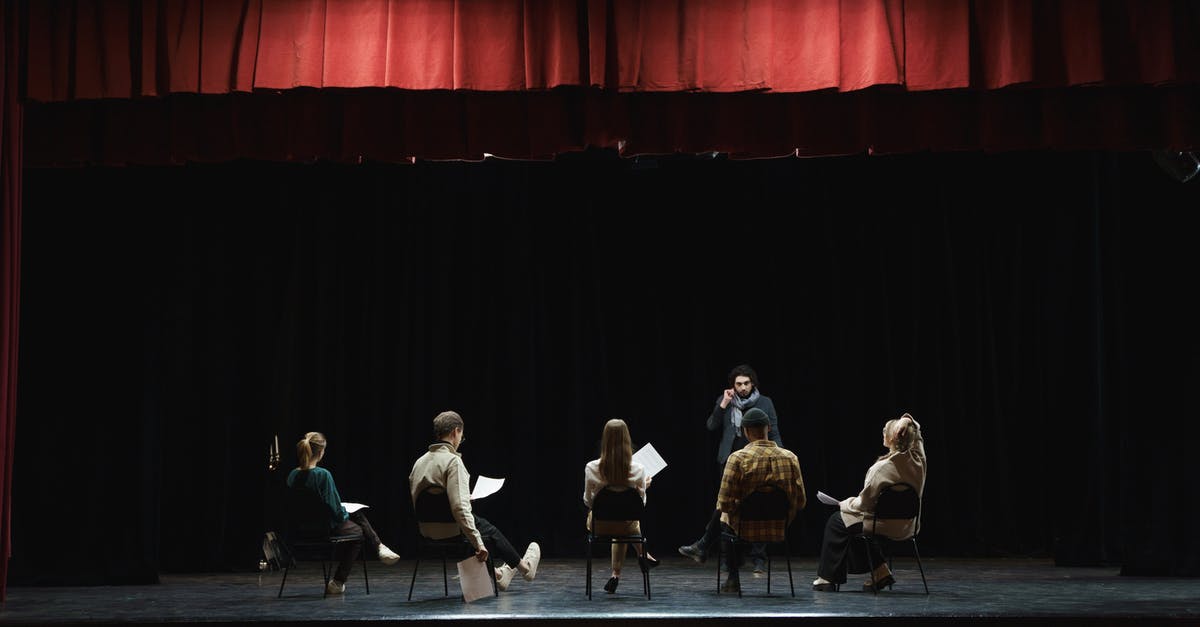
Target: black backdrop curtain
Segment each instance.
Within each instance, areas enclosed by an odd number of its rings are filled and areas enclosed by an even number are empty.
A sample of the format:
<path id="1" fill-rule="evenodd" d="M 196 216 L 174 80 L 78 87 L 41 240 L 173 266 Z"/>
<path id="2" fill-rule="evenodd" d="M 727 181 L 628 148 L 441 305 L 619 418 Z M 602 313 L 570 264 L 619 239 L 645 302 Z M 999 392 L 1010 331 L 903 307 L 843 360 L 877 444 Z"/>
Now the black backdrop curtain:
<path id="1" fill-rule="evenodd" d="M 273 434 L 280 434 L 284 470 L 295 465 L 294 443 L 305 430 L 321 430 L 331 442 L 325 459 L 345 499 L 364 502 L 384 541 L 410 555 L 414 532 L 406 493 L 407 470 L 430 440 L 429 422 L 440 409 L 457 408 L 466 419 L 465 460 L 473 474 L 508 478 L 504 490 L 477 505 L 518 544 L 537 539 L 551 557 L 582 555 L 582 465 L 595 455 L 603 421 L 614 416 L 629 421 L 636 444 L 652 442 L 670 464 L 653 485 L 645 528 L 660 556 L 697 537 L 716 496 L 715 439 L 702 425 L 733 364 L 749 362 L 779 410 L 784 443 L 798 454 L 810 493 L 853 494 L 877 454 L 883 420 L 909 410 L 924 424 L 930 461 L 922 546 L 932 556 L 1052 556 L 1062 564 L 1123 564 L 1127 573 L 1200 573 L 1200 553 L 1186 527 L 1197 512 L 1188 458 L 1196 440 L 1197 331 L 1191 310 L 1200 187 L 1171 180 L 1145 154 L 1071 153 L 952 154 L 747 161 L 617 158 L 592 152 L 541 162 L 313 165 L 241 162 L 202 166 L 26 170 L 19 439 L 15 478 L 13 583 L 91 583 L 153 580 L 159 572 L 245 570 L 256 565 L 262 532 L 273 524 L 267 454 Z M 827 508 L 814 501 L 793 529 L 797 553 L 815 555 Z"/>

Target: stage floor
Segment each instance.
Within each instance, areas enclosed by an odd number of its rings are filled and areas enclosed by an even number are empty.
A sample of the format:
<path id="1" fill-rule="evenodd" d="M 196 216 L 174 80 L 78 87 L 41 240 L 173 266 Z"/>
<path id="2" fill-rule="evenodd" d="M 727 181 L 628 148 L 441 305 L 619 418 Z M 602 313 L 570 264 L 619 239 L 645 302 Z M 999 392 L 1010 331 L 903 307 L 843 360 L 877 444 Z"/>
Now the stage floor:
<path id="1" fill-rule="evenodd" d="M 743 595 L 717 593 L 714 564 L 698 565 L 679 557 L 666 557 L 652 573 L 652 600 L 642 597 L 640 576 L 632 559 L 615 596 L 600 589 L 607 578 L 607 567 L 596 572 L 592 601 L 584 595 L 585 563 L 582 559 L 544 560 L 534 583 L 517 577 L 508 591 L 467 605 L 456 595 L 456 580 L 450 580 L 451 598 L 444 598 L 439 561 L 423 561 L 412 601 L 406 601 L 413 562 L 407 559 L 392 567 L 368 562 L 371 594 L 365 594 L 360 569 L 350 578 L 345 596 L 322 599 L 320 564 L 307 563 L 291 572 L 282 599 L 277 599 L 280 572 L 164 576 L 160 585 L 95 587 L 10 587 L 0 617 L 3 623 L 263 623 L 411 621 L 482 620 L 586 624 L 622 622 L 632 626 L 677 621 L 717 623 L 750 622 L 844 624 L 887 618 L 889 623 L 920 624 L 959 622 L 998 624 L 1200 625 L 1200 580 L 1181 578 L 1119 577 L 1117 568 L 1064 568 L 1043 560 L 987 560 L 925 559 L 924 564 L 931 594 L 925 596 L 915 563 L 905 558 L 896 562 L 897 585 L 877 596 L 861 592 L 861 575 L 836 594 L 811 591 L 816 562 L 810 558 L 793 560 L 796 595 L 790 596 L 784 562 L 776 560 L 769 596 L 765 580 L 742 573 Z"/>

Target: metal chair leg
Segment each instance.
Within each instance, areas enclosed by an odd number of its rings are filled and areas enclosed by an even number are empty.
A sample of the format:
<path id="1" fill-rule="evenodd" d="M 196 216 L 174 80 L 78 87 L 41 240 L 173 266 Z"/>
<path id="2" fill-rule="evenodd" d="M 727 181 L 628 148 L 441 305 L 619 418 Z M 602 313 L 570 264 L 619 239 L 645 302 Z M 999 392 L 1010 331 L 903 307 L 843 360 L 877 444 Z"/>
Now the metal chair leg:
<path id="1" fill-rule="evenodd" d="M 277 598 L 281 598 L 283 589 L 286 582 L 287 577 L 290 566 L 284 566 L 283 570 L 283 574 Z M 294 559 L 291 563 L 294 564 Z"/>
<path id="2" fill-rule="evenodd" d="M 370 595 L 368 574 L 367 573 L 367 567 L 365 557 L 365 553 L 360 550 L 360 561 L 361 561 L 364 578 L 365 594 Z"/>
<path id="3" fill-rule="evenodd" d="M 785 537 L 785 557 L 788 570 L 789 580 L 789 584 L 791 591 L 791 596 L 794 597 L 795 595 L 794 585 L 792 571 L 790 563 L 790 546 Z"/>
<path id="4" fill-rule="evenodd" d="M 916 542 L 915 537 L 912 539 L 914 550 L 914 554 L 917 560 L 918 566 L 921 574 L 923 585 L 925 590 L 925 594 L 928 596 L 929 592 L 925 575 Z"/>
<path id="5" fill-rule="evenodd" d="M 585 589 L 586 595 L 589 600 L 592 598 L 592 560 L 593 542 L 590 536 L 586 540 L 586 552 L 587 556 L 586 575 L 586 580 Z"/>
<path id="6" fill-rule="evenodd" d="M 410 582 L 410 587 L 408 595 L 408 600 L 411 601 L 413 589 L 415 584 L 415 580 L 417 573 L 420 561 L 420 547 L 418 550 L 416 557 L 411 581 Z"/>
<path id="7" fill-rule="evenodd" d="M 874 541 L 864 535 L 862 538 L 865 544 L 865 549 L 868 562 L 870 575 L 872 582 L 872 589 L 874 594 L 878 595 L 878 581 L 876 580 L 873 561 L 871 556 L 872 542 Z"/>
<path id="8" fill-rule="evenodd" d="M 648 565 L 643 571 L 645 591 L 648 600 L 651 600 L 650 570 Z M 641 544 L 642 551 L 641 554 L 643 561 L 646 555 L 648 555 L 644 535 Z"/>
<path id="9" fill-rule="evenodd" d="M 448 596 L 448 580 L 446 558 L 445 549 L 444 546 L 441 550 L 441 557 L 443 569 L 444 596 Z"/>
<path id="10" fill-rule="evenodd" d="M 771 589 L 771 572 L 772 560 L 768 550 L 766 559 L 767 563 L 767 592 L 769 596 Z"/>
<path id="11" fill-rule="evenodd" d="M 721 584 L 720 571 L 724 546 L 724 542 L 722 538 L 717 544 L 716 576 L 716 588 L 718 595 L 720 592 Z"/>
<path id="12" fill-rule="evenodd" d="M 490 551 L 487 562 L 489 576 L 493 587 L 494 596 L 498 596 L 498 586 L 495 575 L 494 559 Z"/>

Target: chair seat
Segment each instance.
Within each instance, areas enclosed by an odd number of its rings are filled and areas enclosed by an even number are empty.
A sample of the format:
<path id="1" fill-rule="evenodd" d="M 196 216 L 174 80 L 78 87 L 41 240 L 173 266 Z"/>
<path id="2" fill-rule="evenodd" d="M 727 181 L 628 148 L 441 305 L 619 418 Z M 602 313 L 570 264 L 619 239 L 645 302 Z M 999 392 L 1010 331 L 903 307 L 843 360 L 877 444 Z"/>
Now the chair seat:
<path id="1" fill-rule="evenodd" d="M 625 545 L 638 544 L 641 548 L 641 553 L 645 555 L 647 539 L 644 534 L 613 534 L 597 533 L 593 531 L 602 523 L 639 523 L 644 509 L 644 503 L 639 492 L 634 489 L 612 486 L 605 486 L 596 493 L 593 499 L 591 513 L 592 528 L 588 530 L 585 537 L 587 558 L 585 592 L 588 598 L 592 598 L 593 547 L 597 543 L 620 544 Z M 649 568 L 640 568 L 643 579 L 643 591 L 648 601 L 651 597 Z"/>
<path id="2" fill-rule="evenodd" d="M 414 511 L 418 524 L 418 547 L 407 600 L 411 600 L 421 559 L 421 554 L 428 549 L 439 549 L 443 568 L 443 577 L 444 595 L 449 597 L 446 551 L 450 549 L 462 549 L 470 554 L 475 554 L 475 547 L 465 535 L 461 534 L 445 538 L 430 538 L 419 532 L 421 522 L 455 523 L 449 504 L 448 497 L 445 492 L 427 489 L 418 495 L 414 503 Z M 490 550 L 487 559 L 488 573 L 495 572 L 495 563 Z M 498 596 L 498 586 L 493 576 L 492 581 L 494 595 Z"/>
<path id="3" fill-rule="evenodd" d="M 444 596 L 449 596 L 448 587 L 446 549 L 463 549 L 471 554 L 475 554 L 475 548 L 465 535 L 460 535 L 448 538 L 434 539 L 419 534 L 419 546 L 414 565 L 408 597 L 411 601 L 422 552 L 427 549 L 441 549 L 440 553 L 443 569 Z M 495 563 L 490 551 L 487 560 L 488 572 L 495 572 Z M 492 581 L 494 595 L 498 595 L 497 584 L 493 576 Z"/>
<path id="4" fill-rule="evenodd" d="M 742 501 L 739 507 L 739 516 L 742 521 L 781 521 L 782 528 L 786 529 L 790 505 L 785 492 L 774 484 L 764 484 L 751 491 Z M 738 556 L 738 546 L 753 543 L 782 543 L 787 564 L 791 596 L 795 596 L 794 582 L 790 561 L 790 548 L 785 532 L 782 538 L 773 535 L 769 540 L 758 539 L 762 537 L 754 534 L 749 537 L 743 537 L 736 532 L 721 530 L 722 542 L 718 542 L 717 577 L 717 589 L 719 594 L 721 586 L 720 578 L 721 556 L 725 541 L 729 541 L 735 560 Z M 771 588 L 771 555 L 767 553 L 767 593 Z M 738 596 L 742 595 L 741 587 L 738 586 Z"/>
<path id="5" fill-rule="evenodd" d="M 283 574 L 278 594 L 281 598 L 290 567 L 295 566 L 296 557 L 320 561 L 325 585 L 322 593 L 327 595 L 327 585 L 335 570 L 328 563 L 335 561 L 335 547 L 340 544 L 363 541 L 362 534 L 331 534 L 329 530 L 330 512 L 328 506 L 315 491 L 304 487 L 300 484 L 287 489 L 285 498 L 287 530 L 284 534 L 283 543 L 287 548 L 289 556 Z M 362 567 L 366 593 L 370 594 L 365 552 L 360 551 L 359 557 Z"/>
<path id="6" fill-rule="evenodd" d="M 920 495 L 913 486 L 905 483 L 898 483 L 890 486 L 881 492 L 872 515 L 873 529 L 879 520 L 915 520 L 919 524 L 922 503 Z M 854 536 L 868 545 L 874 544 L 890 566 L 892 560 L 886 549 L 889 543 L 904 543 L 911 542 L 924 587 L 925 594 L 929 594 L 928 586 L 923 569 L 916 540 L 916 534 L 911 534 L 902 539 L 893 538 L 873 531 L 869 533 L 865 532 L 866 525 L 864 520 L 864 531 Z M 867 546 L 867 555 L 869 568 L 874 571 L 875 566 L 872 562 L 870 546 Z M 878 595 L 878 586 L 872 586 L 873 591 Z"/>

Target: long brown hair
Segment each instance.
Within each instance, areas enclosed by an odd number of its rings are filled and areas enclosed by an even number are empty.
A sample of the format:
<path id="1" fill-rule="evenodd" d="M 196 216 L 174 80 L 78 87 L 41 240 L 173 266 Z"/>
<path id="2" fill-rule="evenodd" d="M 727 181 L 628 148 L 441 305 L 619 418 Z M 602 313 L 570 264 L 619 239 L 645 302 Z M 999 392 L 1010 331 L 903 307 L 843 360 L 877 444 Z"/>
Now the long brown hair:
<path id="1" fill-rule="evenodd" d="M 612 419 L 606 423 L 603 431 L 599 464 L 599 471 L 601 476 L 607 484 L 620 486 L 629 484 L 629 477 L 632 453 L 631 437 L 626 423 L 620 419 Z"/>
<path id="2" fill-rule="evenodd" d="M 300 463 L 299 469 L 305 469 L 309 465 L 309 461 L 314 458 L 320 456 L 326 446 L 326 440 L 324 435 L 318 432 L 308 432 L 303 439 L 297 443 L 297 456 Z"/>

